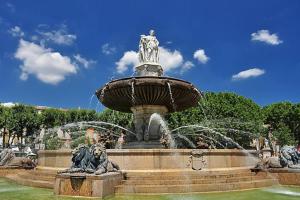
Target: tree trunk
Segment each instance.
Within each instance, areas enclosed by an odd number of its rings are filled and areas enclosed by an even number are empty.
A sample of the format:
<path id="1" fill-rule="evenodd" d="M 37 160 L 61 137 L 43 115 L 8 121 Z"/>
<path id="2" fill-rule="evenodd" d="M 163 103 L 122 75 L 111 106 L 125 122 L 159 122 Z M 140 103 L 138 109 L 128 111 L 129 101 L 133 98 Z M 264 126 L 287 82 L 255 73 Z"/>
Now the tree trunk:
<path id="1" fill-rule="evenodd" d="M 2 138 L 3 144 L 2 145 L 4 150 L 5 146 L 5 137 L 6 131 L 6 127 L 4 127 L 3 131 L 2 135 L 3 133 Z"/>

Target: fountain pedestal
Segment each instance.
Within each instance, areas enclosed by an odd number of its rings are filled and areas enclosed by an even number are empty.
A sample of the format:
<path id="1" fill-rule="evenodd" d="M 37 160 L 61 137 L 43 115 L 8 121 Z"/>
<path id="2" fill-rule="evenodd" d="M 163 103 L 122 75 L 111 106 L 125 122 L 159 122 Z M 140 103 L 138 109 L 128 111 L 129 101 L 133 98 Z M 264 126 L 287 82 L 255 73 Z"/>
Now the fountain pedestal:
<path id="1" fill-rule="evenodd" d="M 112 172 L 99 175 L 90 175 L 82 173 L 74 174 L 60 174 L 56 176 L 55 182 L 54 193 L 57 195 L 75 196 L 98 197 L 103 198 L 114 194 L 114 187 L 120 184 L 123 179 L 122 173 L 118 172 Z"/>
<path id="2" fill-rule="evenodd" d="M 161 137 L 160 125 L 159 123 L 155 124 L 156 122 L 151 123 L 151 128 L 148 127 L 150 118 L 153 113 L 157 113 L 163 117 L 168 111 L 167 107 L 166 106 L 156 105 L 140 105 L 138 106 L 131 107 L 131 111 L 132 111 L 134 115 L 134 119 L 135 131 L 137 135 L 137 138 L 139 142 L 143 141 L 148 142 L 157 142 L 159 143 L 156 143 L 160 145 L 159 140 Z"/>
<path id="3" fill-rule="evenodd" d="M 147 63 L 143 63 L 135 67 L 135 72 L 137 76 L 162 76 L 163 72 L 163 70 L 160 64 L 156 63 L 149 62 Z"/>

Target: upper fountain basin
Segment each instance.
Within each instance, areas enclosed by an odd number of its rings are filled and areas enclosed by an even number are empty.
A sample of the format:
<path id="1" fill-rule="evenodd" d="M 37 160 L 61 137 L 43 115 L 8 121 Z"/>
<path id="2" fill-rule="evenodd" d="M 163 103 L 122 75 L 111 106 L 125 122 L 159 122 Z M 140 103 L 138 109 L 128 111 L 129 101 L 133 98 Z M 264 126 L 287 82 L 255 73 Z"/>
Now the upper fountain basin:
<path id="1" fill-rule="evenodd" d="M 178 79 L 168 77 L 146 76 L 141 76 L 137 77 L 133 77 L 120 79 L 111 81 L 103 87 L 96 91 L 96 95 L 103 105 L 109 108 L 123 112 L 131 112 L 130 108 L 134 106 L 147 105 L 155 105 L 166 106 L 169 112 L 181 111 L 191 107 L 196 106 L 200 98 L 201 94 L 191 83 Z M 169 85 L 171 89 L 171 93 L 170 95 Z M 171 102 L 173 97 L 174 103 Z"/>

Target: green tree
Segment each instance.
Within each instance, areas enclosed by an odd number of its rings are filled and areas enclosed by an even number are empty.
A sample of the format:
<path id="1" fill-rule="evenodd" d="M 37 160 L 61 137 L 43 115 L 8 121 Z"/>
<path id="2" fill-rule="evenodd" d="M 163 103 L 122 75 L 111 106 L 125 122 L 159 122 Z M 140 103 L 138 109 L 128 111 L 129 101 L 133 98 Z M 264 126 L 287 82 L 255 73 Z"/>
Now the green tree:
<path id="1" fill-rule="evenodd" d="M 42 111 L 41 116 L 41 121 L 43 125 L 46 129 L 51 128 L 58 127 L 56 126 L 61 126 L 67 123 L 68 119 L 67 120 L 67 115 L 66 111 L 63 111 L 58 109 L 54 109 L 50 108 L 52 109 L 46 109 Z"/>
<path id="2" fill-rule="evenodd" d="M 4 149 L 5 145 L 5 134 L 8 132 L 9 126 L 11 123 L 9 122 L 13 119 L 12 118 L 11 108 L 10 108 L 3 106 L 0 105 L 0 129 L 2 132 L 2 136 L 3 146 Z"/>
<path id="3" fill-rule="evenodd" d="M 9 120 L 8 125 L 8 130 L 10 134 L 9 137 L 17 137 L 22 140 L 24 132 L 26 132 L 26 136 L 32 135 L 35 131 L 39 130 L 40 126 L 40 122 L 37 111 L 34 107 L 30 106 L 27 106 L 19 104 L 20 105 L 16 105 L 11 108 L 11 120 Z"/>
<path id="4" fill-rule="evenodd" d="M 116 111 L 109 109 L 105 109 L 105 110 L 100 113 L 99 112 L 98 120 L 100 121 L 107 122 L 122 126 L 122 127 L 127 128 L 132 128 L 133 117 L 132 114 L 128 113 L 124 113 L 117 111 Z"/>
<path id="5" fill-rule="evenodd" d="M 194 125 L 192 124 L 201 125 L 210 128 L 197 131 L 198 134 L 203 133 L 207 134 L 215 131 L 215 135 L 219 135 L 216 132 L 220 133 L 233 139 L 233 140 L 246 147 L 250 144 L 250 139 L 264 132 L 263 125 L 263 117 L 260 106 L 251 100 L 233 93 L 217 93 L 207 92 L 199 102 L 198 106 L 187 110 L 186 111 L 173 113 L 166 117 L 171 128 L 174 128 L 186 125 Z M 223 140 L 220 136 L 215 136 L 217 140 Z M 210 137 L 214 137 L 213 135 L 209 135 Z"/>
<path id="6" fill-rule="evenodd" d="M 278 102 L 280 103 L 275 103 L 267 106 L 263 108 L 264 120 L 266 124 L 269 124 L 271 129 L 275 132 L 277 132 L 281 139 L 281 143 L 283 144 L 282 141 L 288 142 L 285 144 L 291 144 L 292 139 L 296 144 L 296 140 L 300 141 L 300 105 L 298 104 L 293 104 L 289 102 Z M 286 130 L 289 129 L 288 131 Z"/>

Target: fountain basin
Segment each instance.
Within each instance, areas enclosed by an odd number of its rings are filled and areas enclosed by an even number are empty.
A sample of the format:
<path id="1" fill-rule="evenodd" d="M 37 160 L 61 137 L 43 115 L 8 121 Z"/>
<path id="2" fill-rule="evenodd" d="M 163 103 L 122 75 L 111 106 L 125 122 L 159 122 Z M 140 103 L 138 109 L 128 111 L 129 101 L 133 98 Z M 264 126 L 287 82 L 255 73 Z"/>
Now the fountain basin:
<path id="1" fill-rule="evenodd" d="M 187 170 L 192 170 L 191 161 L 192 149 L 107 149 L 106 151 L 110 160 L 118 164 L 122 170 L 164 170 L 168 169 Z M 210 170 L 214 169 L 247 168 L 252 168 L 257 162 L 257 152 L 253 150 L 246 151 L 235 149 L 203 149 L 203 158 L 205 162 L 203 169 L 208 169 Z M 63 169 L 68 168 L 71 164 L 71 156 L 72 158 L 71 150 L 40 150 L 38 153 L 38 166 L 45 168 L 58 168 Z M 249 155 L 253 155 L 253 157 L 249 157 Z"/>
<path id="2" fill-rule="evenodd" d="M 128 113 L 132 112 L 131 107 L 142 105 L 153 105 L 164 106 L 168 108 L 168 112 L 182 111 L 188 108 L 196 106 L 200 98 L 201 94 L 191 83 L 178 79 L 168 77 L 146 76 L 139 77 L 133 77 L 115 80 L 108 83 L 103 87 L 96 91 L 96 95 L 103 105 L 109 108 L 123 112 L 127 112 Z M 171 88 L 172 98 L 171 96 L 169 87 Z"/>

